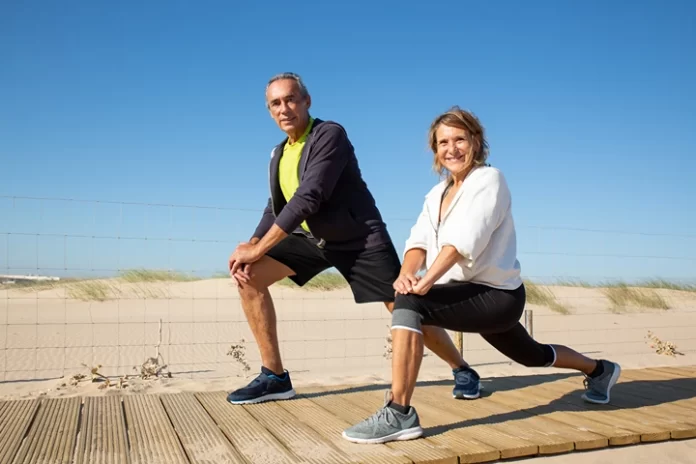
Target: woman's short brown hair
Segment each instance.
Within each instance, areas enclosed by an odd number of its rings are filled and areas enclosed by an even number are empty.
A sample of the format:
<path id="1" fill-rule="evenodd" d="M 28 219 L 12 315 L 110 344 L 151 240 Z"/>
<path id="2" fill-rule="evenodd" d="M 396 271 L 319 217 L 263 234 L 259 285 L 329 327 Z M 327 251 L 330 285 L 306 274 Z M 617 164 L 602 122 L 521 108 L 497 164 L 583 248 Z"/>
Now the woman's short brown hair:
<path id="1" fill-rule="evenodd" d="M 434 170 L 441 176 L 445 174 L 445 169 L 440 162 L 437 156 L 437 145 L 436 132 L 440 125 L 444 125 L 465 130 L 469 138 L 469 142 L 471 147 L 470 151 L 466 156 L 467 170 L 485 164 L 489 154 L 489 146 L 485 136 L 485 131 L 479 120 L 473 113 L 463 110 L 456 105 L 449 110 L 435 118 L 431 125 L 429 132 L 429 144 L 433 153 L 434 161 Z"/>

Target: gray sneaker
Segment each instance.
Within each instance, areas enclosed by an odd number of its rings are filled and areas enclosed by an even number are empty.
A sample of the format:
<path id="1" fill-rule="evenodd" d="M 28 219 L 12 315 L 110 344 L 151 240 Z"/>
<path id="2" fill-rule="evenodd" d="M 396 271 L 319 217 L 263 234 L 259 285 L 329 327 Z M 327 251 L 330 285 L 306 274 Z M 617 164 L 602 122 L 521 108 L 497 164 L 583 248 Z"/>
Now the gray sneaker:
<path id="1" fill-rule="evenodd" d="M 606 404 L 610 402 L 610 390 L 617 382 L 621 372 L 621 368 L 619 364 L 604 360 L 600 360 L 603 366 L 603 370 L 602 374 L 595 378 L 585 377 L 584 381 L 584 385 L 587 391 L 582 395 L 582 399 L 588 402 L 598 404 Z"/>
<path id="2" fill-rule="evenodd" d="M 388 391 L 385 397 L 385 405 L 373 415 L 362 422 L 355 425 L 345 430 L 342 434 L 343 438 L 355 443 L 366 444 L 380 444 L 392 441 L 410 440 L 420 437 L 423 433 L 416 410 L 412 405 L 407 414 L 403 414 L 388 407 L 390 395 Z"/>

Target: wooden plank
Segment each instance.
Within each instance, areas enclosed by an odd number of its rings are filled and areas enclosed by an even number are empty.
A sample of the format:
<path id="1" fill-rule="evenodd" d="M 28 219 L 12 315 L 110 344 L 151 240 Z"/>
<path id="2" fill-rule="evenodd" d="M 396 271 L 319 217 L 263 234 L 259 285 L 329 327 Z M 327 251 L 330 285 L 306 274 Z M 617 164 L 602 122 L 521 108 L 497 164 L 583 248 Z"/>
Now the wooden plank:
<path id="1" fill-rule="evenodd" d="M 277 403 L 295 417 L 297 421 L 303 422 L 324 438 L 329 443 L 358 462 L 368 464 L 412 464 L 412 459 L 385 446 L 366 446 L 350 442 L 342 438 L 342 432 L 351 425 L 322 408 L 308 399 L 304 398 L 300 395 L 294 399 Z"/>
<path id="2" fill-rule="evenodd" d="M 640 433 L 620 427 L 615 424 L 606 424 L 585 416 L 585 409 L 568 402 L 560 406 L 563 410 L 559 410 L 557 402 L 559 395 L 549 391 L 541 386 L 530 386 L 513 382 L 506 378 L 496 379 L 495 386 L 505 388 L 505 392 L 495 393 L 496 399 L 501 400 L 500 395 L 505 394 L 505 398 L 510 397 L 529 402 L 537 401 L 538 405 L 529 410 L 530 413 L 539 414 L 555 422 L 559 422 L 582 430 L 586 430 L 605 437 L 611 446 L 617 446 L 635 444 L 640 443 Z M 577 446 L 576 442 L 576 449 L 582 449 Z"/>
<path id="3" fill-rule="evenodd" d="M 584 427 L 553 420 L 547 415 L 554 411 L 545 404 L 540 405 L 538 395 L 517 395 L 513 392 L 500 392 L 492 395 L 485 400 L 511 408 L 515 408 L 529 414 L 530 418 L 524 420 L 525 424 L 530 424 L 536 429 L 550 436 L 556 435 L 573 444 L 572 450 L 590 450 L 604 448 L 610 444 L 607 436 L 593 432 Z M 541 389 L 537 388 L 535 392 Z"/>
<path id="4" fill-rule="evenodd" d="M 656 369 L 665 370 L 673 372 L 678 372 L 682 374 L 686 378 L 696 378 L 696 366 L 673 366 L 669 367 L 651 368 Z"/>
<path id="5" fill-rule="evenodd" d="M 437 433 L 428 433 L 430 439 L 455 451 L 462 461 L 476 460 L 480 456 L 488 460 L 493 458 L 491 450 L 497 451 L 500 457 L 507 458 L 528 456 L 538 454 L 538 446 L 525 438 L 512 433 L 504 427 L 484 425 L 477 414 L 468 410 L 455 413 L 448 407 L 455 402 L 448 391 L 444 397 L 448 408 L 439 408 L 443 401 L 443 395 L 437 392 L 435 397 L 431 398 L 432 387 L 421 387 L 416 389 L 412 403 L 418 412 L 423 426 L 431 431 L 436 429 Z M 377 409 L 383 405 L 382 393 L 375 391 L 371 391 L 358 394 L 348 394 L 345 398 L 352 402 L 363 405 L 369 409 Z"/>
<path id="6" fill-rule="evenodd" d="M 588 407 L 598 407 L 607 413 L 611 413 L 613 417 L 622 419 L 629 423 L 634 423 L 638 422 L 642 425 L 646 425 L 653 428 L 659 432 L 659 441 L 671 438 L 673 432 L 680 433 L 684 433 L 690 436 L 696 431 L 692 425 L 670 417 L 658 412 L 654 412 L 645 407 L 645 402 L 629 393 L 625 395 L 620 394 L 621 383 L 626 381 L 620 379 L 612 392 L 611 403 L 607 405 L 587 406 Z M 576 401 L 585 403 L 580 397 L 579 391 Z M 562 380 L 558 383 L 567 383 L 572 380 Z M 645 441 L 649 440 L 642 435 L 640 440 Z M 666 433 L 667 438 L 663 438 Z"/>
<path id="7" fill-rule="evenodd" d="M 77 464 L 93 463 L 97 462 L 101 464 L 126 464 L 130 463 L 127 447 L 125 425 L 120 398 L 116 396 L 107 396 L 103 397 L 86 397 L 84 401 L 80 438 L 76 452 L 77 456 Z"/>
<path id="8" fill-rule="evenodd" d="M 33 422 L 14 462 L 16 464 L 40 463 L 45 464 L 67 464 L 72 462 L 77 432 L 81 403 L 81 398 L 77 397 L 70 398 L 59 398 L 45 399 L 40 403 L 36 418 Z"/>
<path id="9" fill-rule="evenodd" d="M 251 463 L 268 464 L 297 463 L 302 461 L 286 448 L 250 414 L 243 407 L 227 403 L 225 392 L 217 392 L 213 393 L 200 393 L 195 396 L 203 407 L 217 424 L 227 438 L 244 457 Z M 288 427 L 294 426 L 294 423 L 287 423 Z"/>
<path id="10" fill-rule="evenodd" d="M 242 464 L 247 461 L 234 448 L 192 394 L 184 393 L 162 395 L 160 398 L 191 463 L 196 464 Z"/>
<path id="11" fill-rule="evenodd" d="M 128 434 L 130 442 L 130 457 L 132 464 L 188 464 L 189 461 L 158 395 L 151 395 L 128 395 L 123 398 L 125 413 L 128 426 Z"/>
<path id="12" fill-rule="evenodd" d="M 632 386 L 633 382 L 624 376 L 617 384 L 612 392 L 611 405 L 621 409 L 621 414 L 626 416 L 631 420 L 648 420 L 670 432 L 671 438 L 696 438 L 696 418 L 694 414 L 680 407 L 669 404 L 670 399 L 668 395 L 674 390 L 665 388 L 663 392 L 656 385 L 652 385 L 652 391 L 646 392 L 644 388 Z"/>
<path id="13" fill-rule="evenodd" d="M 243 406 L 260 424 L 281 441 L 285 447 L 297 456 L 302 456 L 305 462 L 314 464 L 351 463 L 357 461 L 332 446 L 318 434 L 305 424 L 296 420 L 296 418 L 276 402 L 268 402 Z"/>
<path id="14" fill-rule="evenodd" d="M 630 371 L 621 376 L 623 379 L 622 388 L 631 387 L 635 387 L 637 393 L 646 398 L 655 398 L 655 393 L 659 392 L 660 399 L 667 399 L 674 404 L 687 408 L 696 410 L 696 378 L 689 378 L 677 373 L 665 372 L 655 369 L 650 369 L 643 371 Z M 625 380 L 632 380 L 632 382 L 625 382 Z"/>
<path id="15" fill-rule="evenodd" d="M 0 464 L 8 464 L 12 462 L 32 421 L 39 407 L 39 401 L 35 399 L 31 400 L 23 400 L 3 402 L 0 406 Z"/>
<path id="16" fill-rule="evenodd" d="M 627 399 L 636 409 L 660 418 L 665 418 L 677 424 L 671 431 L 671 437 L 677 439 L 696 438 L 696 389 L 690 390 L 683 388 L 673 388 L 674 380 L 682 380 L 678 379 L 664 379 L 657 373 L 647 371 L 645 372 L 629 372 L 619 384 L 623 393 L 631 396 Z"/>
<path id="17" fill-rule="evenodd" d="M 454 450 L 429 437 L 416 440 L 386 443 L 385 446 L 402 453 L 409 457 L 414 462 L 420 464 L 458 464 L 458 455 Z M 341 394 L 336 394 L 328 391 L 311 395 L 310 400 L 352 426 L 373 414 L 376 410 L 366 408 L 362 405 L 357 405 L 349 401 Z"/>
<path id="18" fill-rule="evenodd" d="M 660 424 L 656 424 L 652 421 L 640 423 L 636 423 L 635 419 L 625 416 L 620 409 L 611 405 L 597 405 L 586 403 L 581 399 L 581 390 L 569 391 L 569 383 L 576 388 L 579 377 L 574 378 L 572 378 L 564 385 L 562 380 L 542 384 L 543 388 L 549 393 L 557 395 L 557 400 L 558 408 L 565 408 L 565 405 L 571 405 L 576 407 L 583 411 L 583 415 L 589 419 L 608 425 L 616 425 L 620 427 L 640 434 L 641 442 L 653 442 L 670 440 L 671 433 Z M 509 380 L 516 380 L 512 376 Z M 520 384 L 521 387 L 526 385 Z"/>
<path id="19" fill-rule="evenodd" d="M 468 422 L 478 424 L 488 437 L 481 437 L 499 448 L 503 458 L 521 457 L 508 449 L 523 446 L 514 444 L 518 442 L 534 446 L 536 450 L 535 454 L 556 454 L 568 452 L 574 449 L 573 441 L 561 435 L 539 428 L 532 415 L 515 408 L 495 403 L 488 398 L 480 398 L 475 401 L 461 401 L 452 399 L 450 386 L 431 386 L 423 388 L 417 388 L 413 398 L 413 404 L 421 410 L 424 404 L 430 405 L 437 416 L 442 417 L 444 410 L 456 417 L 466 417 Z M 495 435 L 500 437 L 493 443 Z"/>
<path id="20" fill-rule="evenodd" d="M 681 381 L 676 384 L 680 388 L 687 388 L 691 391 L 695 391 L 691 386 L 692 382 L 696 381 L 696 372 L 694 372 L 677 367 L 659 367 L 657 368 L 651 368 L 650 371 L 651 374 L 656 374 L 667 375 L 671 378 L 675 378 L 684 379 L 683 386 Z"/>

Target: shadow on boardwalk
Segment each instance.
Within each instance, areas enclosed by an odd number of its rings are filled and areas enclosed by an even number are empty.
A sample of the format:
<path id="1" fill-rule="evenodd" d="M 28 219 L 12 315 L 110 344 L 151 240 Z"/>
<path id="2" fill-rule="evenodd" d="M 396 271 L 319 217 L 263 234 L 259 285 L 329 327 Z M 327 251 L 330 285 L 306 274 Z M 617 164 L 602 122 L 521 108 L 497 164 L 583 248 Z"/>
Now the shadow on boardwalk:
<path id="1" fill-rule="evenodd" d="M 559 373 L 546 375 L 532 375 L 486 379 L 482 379 L 481 397 L 494 399 L 497 393 L 548 384 L 575 378 L 578 383 L 578 387 L 547 403 L 499 414 L 492 414 L 486 417 L 435 426 L 425 430 L 425 436 L 431 437 L 455 429 L 481 424 L 493 425 L 527 418 L 531 415 L 540 416 L 555 412 L 575 412 L 580 409 L 588 411 L 631 410 L 696 398 L 696 378 L 687 378 L 651 380 L 625 380 L 615 385 L 611 393 L 611 403 L 607 405 L 595 405 L 584 402 L 580 397 L 584 391 L 581 373 Z M 385 390 L 391 388 L 389 383 L 349 387 L 322 392 L 303 393 L 297 396 L 310 399 L 335 395 Z M 416 389 L 435 386 L 448 387 L 452 386 L 452 380 L 418 382 Z M 696 424 L 696 409 L 694 409 L 694 421 Z"/>
<path id="2" fill-rule="evenodd" d="M 609 405 L 597 405 L 584 402 L 581 397 L 584 390 L 582 382 L 582 376 L 572 374 L 565 377 L 578 377 L 579 388 L 568 392 L 546 404 L 534 406 L 500 414 L 492 414 L 488 417 L 476 419 L 476 423 L 491 425 L 503 423 L 508 421 L 521 420 L 531 416 L 541 416 L 555 412 L 575 412 L 579 410 L 594 411 L 602 411 L 633 410 L 696 398 L 696 378 L 684 378 L 664 380 L 629 380 L 616 384 L 611 392 L 611 401 Z M 513 384 L 508 379 L 501 379 L 501 388 L 497 388 L 495 379 L 491 380 L 487 396 L 495 399 L 495 393 L 533 385 L 521 379 Z M 462 428 L 474 425 L 474 421 L 466 420 L 455 423 L 445 424 L 430 428 L 425 431 L 426 436 L 434 436 L 458 428 Z M 538 376 L 547 378 L 547 382 L 554 382 L 547 376 Z M 696 423 L 696 408 L 694 411 L 694 423 Z"/>

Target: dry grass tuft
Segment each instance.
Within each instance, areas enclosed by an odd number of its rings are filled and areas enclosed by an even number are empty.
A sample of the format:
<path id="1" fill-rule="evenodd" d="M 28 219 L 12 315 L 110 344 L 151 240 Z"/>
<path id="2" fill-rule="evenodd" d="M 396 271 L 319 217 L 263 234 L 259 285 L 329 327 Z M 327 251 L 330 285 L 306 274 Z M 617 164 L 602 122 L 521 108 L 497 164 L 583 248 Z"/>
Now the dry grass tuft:
<path id="1" fill-rule="evenodd" d="M 630 306 L 646 308 L 662 309 L 664 310 L 669 309 L 669 305 L 658 293 L 651 289 L 630 287 L 623 283 L 618 283 L 603 289 L 604 295 L 608 298 L 611 304 L 610 311 L 619 313 L 624 311 Z"/>
<path id="2" fill-rule="evenodd" d="M 657 354 L 661 354 L 671 356 L 681 355 L 685 355 L 677 350 L 676 345 L 672 342 L 665 342 L 660 339 L 649 330 L 646 337 L 649 341 L 650 347 L 654 349 Z"/>
<path id="3" fill-rule="evenodd" d="M 392 359 L 393 350 L 392 341 L 391 329 L 390 325 L 387 325 L 388 333 L 387 331 L 387 335 L 385 338 L 385 351 L 383 355 L 386 359 Z"/>
<path id="4" fill-rule="evenodd" d="M 236 344 L 231 345 L 227 353 L 228 356 L 232 356 L 235 361 L 241 365 L 243 373 L 246 375 L 251 369 L 251 368 L 245 357 L 246 355 L 246 350 L 245 341 L 246 340 L 242 339 Z"/>
<path id="5" fill-rule="evenodd" d="M 540 286 L 528 281 L 524 283 L 526 291 L 527 302 L 547 307 L 557 313 L 566 315 L 571 313 L 569 309 L 558 301 L 553 293 L 545 286 Z"/>

